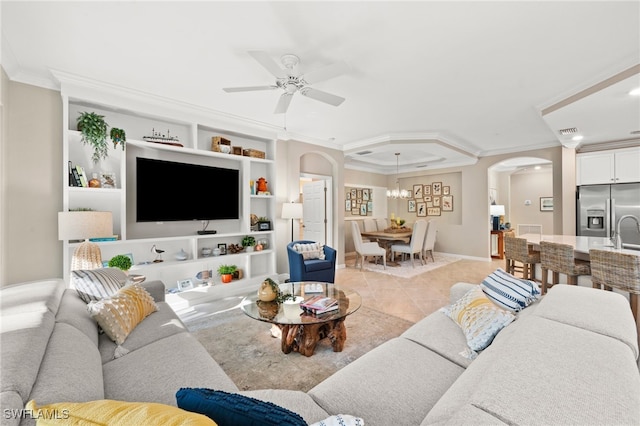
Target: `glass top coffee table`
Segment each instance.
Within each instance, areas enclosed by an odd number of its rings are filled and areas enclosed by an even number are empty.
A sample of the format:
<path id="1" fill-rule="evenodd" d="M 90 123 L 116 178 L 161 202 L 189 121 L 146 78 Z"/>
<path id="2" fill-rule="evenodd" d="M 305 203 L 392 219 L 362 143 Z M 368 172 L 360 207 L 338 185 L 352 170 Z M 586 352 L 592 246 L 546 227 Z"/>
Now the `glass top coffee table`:
<path id="1" fill-rule="evenodd" d="M 342 352 L 346 338 L 346 330 L 344 323 L 347 316 L 357 311 L 361 305 L 361 297 L 356 291 L 336 284 L 309 282 L 296 282 L 280 284 L 281 291 L 285 294 L 293 294 L 301 297 L 305 300 L 313 296 L 320 295 L 334 298 L 338 301 L 339 309 L 321 314 L 304 313 L 298 304 L 259 301 L 257 290 L 247 295 L 241 303 L 242 310 L 251 318 L 273 324 L 278 327 L 281 333 L 281 348 L 284 353 L 295 351 L 307 356 L 313 355 L 317 342 L 324 338 L 329 338 L 334 352 Z M 313 292 L 308 290 L 320 290 Z"/>

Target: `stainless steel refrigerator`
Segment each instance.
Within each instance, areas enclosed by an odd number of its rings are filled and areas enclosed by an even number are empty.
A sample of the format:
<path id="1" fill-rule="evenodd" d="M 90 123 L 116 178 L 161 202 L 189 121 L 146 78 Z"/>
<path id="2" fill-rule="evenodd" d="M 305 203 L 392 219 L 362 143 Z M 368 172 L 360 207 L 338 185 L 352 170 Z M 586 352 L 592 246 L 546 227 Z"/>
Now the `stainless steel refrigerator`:
<path id="1" fill-rule="evenodd" d="M 586 185 L 577 187 L 577 208 L 576 235 L 581 236 L 612 237 L 619 219 L 625 215 L 633 215 L 640 221 L 640 183 L 622 183 L 624 184 L 600 185 Z M 621 222 L 621 237 L 624 248 L 640 250 L 640 235 L 637 224 L 633 219 L 627 218 Z"/>

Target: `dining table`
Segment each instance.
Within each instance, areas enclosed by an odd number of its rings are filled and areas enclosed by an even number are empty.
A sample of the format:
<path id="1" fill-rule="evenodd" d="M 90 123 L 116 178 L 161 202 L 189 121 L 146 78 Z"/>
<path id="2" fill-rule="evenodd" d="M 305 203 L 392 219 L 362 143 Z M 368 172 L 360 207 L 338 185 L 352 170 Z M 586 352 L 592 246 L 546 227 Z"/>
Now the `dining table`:
<path id="1" fill-rule="evenodd" d="M 413 232 L 411 228 L 398 228 L 394 229 L 386 229 L 382 231 L 377 231 L 361 232 L 362 236 L 374 241 L 378 242 L 378 244 L 386 250 L 387 266 L 400 266 L 399 262 L 391 261 L 391 246 L 396 243 L 406 243 L 411 237 Z"/>

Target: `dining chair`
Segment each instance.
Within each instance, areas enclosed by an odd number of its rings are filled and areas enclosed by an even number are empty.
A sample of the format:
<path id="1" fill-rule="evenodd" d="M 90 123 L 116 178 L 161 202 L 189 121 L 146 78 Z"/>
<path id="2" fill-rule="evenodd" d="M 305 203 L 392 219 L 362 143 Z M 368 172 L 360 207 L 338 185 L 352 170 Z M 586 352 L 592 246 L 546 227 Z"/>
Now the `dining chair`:
<path id="1" fill-rule="evenodd" d="M 433 219 L 428 221 L 427 232 L 426 230 L 425 236 L 424 243 L 421 251 L 422 257 L 425 263 L 427 254 L 431 257 L 433 263 L 435 262 L 433 252 L 436 240 L 437 232 L 437 222 Z"/>
<path id="2" fill-rule="evenodd" d="M 521 271 L 523 279 L 534 280 L 535 282 L 535 265 L 541 262 L 540 252 L 536 251 L 530 249 L 527 240 L 523 238 L 518 238 L 510 236 L 504 236 L 505 258 L 505 271 L 513 275 L 514 275 L 517 270 Z M 522 264 L 521 266 L 516 265 L 516 261 Z"/>
<path id="3" fill-rule="evenodd" d="M 376 222 L 374 219 L 370 218 L 368 219 L 364 219 L 363 222 L 364 231 L 367 232 L 374 232 L 378 231 Z"/>
<path id="4" fill-rule="evenodd" d="M 388 219 L 383 218 L 379 218 L 377 219 L 376 220 L 377 230 L 379 231 L 383 231 L 389 227 L 387 220 Z"/>
<path id="5" fill-rule="evenodd" d="M 411 263 L 412 267 L 415 267 L 414 260 L 414 255 L 418 254 L 422 265 L 423 264 L 422 249 L 424 242 L 427 229 L 427 221 L 420 219 L 415 222 L 413 227 L 411 239 L 407 244 L 393 244 L 391 247 L 391 260 L 394 261 L 396 252 L 408 254 L 411 256 Z"/>
<path id="6" fill-rule="evenodd" d="M 387 253 L 385 249 L 374 242 L 363 242 L 358 224 L 354 221 L 352 221 L 352 233 L 356 254 L 356 259 L 354 267 L 357 267 L 358 262 L 358 258 L 361 258 L 360 269 L 362 269 L 367 256 L 374 256 L 377 265 L 378 257 L 381 257 L 383 262 L 383 268 L 386 269 L 386 255 Z"/>
<path id="7" fill-rule="evenodd" d="M 547 241 L 540 241 L 540 252 L 542 275 L 541 293 L 545 294 L 548 287 L 558 283 L 560 273 L 567 275 L 567 283 L 571 285 L 577 285 L 578 276 L 583 275 L 590 275 L 591 273 L 589 262 L 575 259 L 573 246 L 566 244 L 555 243 Z M 553 273 L 552 284 L 547 283 L 549 270 Z"/>
<path id="8" fill-rule="evenodd" d="M 640 256 L 596 249 L 589 249 L 593 288 L 597 288 L 604 287 L 605 291 L 614 288 L 629 293 L 629 299 L 634 319 L 638 322 L 638 296 L 640 293 Z"/>

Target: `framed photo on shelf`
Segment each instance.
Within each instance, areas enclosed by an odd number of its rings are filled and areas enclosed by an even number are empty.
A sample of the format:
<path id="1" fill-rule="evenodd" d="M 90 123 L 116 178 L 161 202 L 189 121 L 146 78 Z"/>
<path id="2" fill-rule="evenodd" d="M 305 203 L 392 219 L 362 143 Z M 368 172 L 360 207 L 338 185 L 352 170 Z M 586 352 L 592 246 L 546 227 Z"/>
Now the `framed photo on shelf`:
<path id="1" fill-rule="evenodd" d="M 432 195 L 442 195 L 442 183 L 440 182 L 436 182 L 432 183 Z"/>
<path id="2" fill-rule="evenodd" d="M 409 199 L 408 202 L 408 212 L 416 212 L 416 201 L 413 199 Z"/>
<path id="3" fill-rule="evenodd" d="M 453 196 L 451 195 L 443 195 L 441 198 L 441 205 L 442 211 L 453 211 Z"/>
<path id="4" fill-rule="evenodd" d="M 553 211 L 553 197 L 540 197 L 540 211 Z"/>
<path id="5" fill-rule="evenodd" d="M 111 172 L 101 172 L 100 175 L 100 179 L 101 187 L 104 188 L 116 188 L 116 177 L 115 173 Z"/>
<path id="6" fill-rule="evenodd" d="M 219 242 L 218 247 L 220 250 L 220 255 L 226 255 L 227 253 L 227 244 L 225 243 L 220 243 Z"/>
<path id="7" fill-rule="evenodd" d="M 193 289 L 194 287 L 193 283 L 191 279 L 186 279 L 184 280 L 178 280 L 177 283 L 177 287 L 179 291 L 185 291 L 183 290 Z"/>
<path id="8" fill-rule="evenodd" d="M 271 222 L 269 221 L 261 221 L 263 222 L 258 222 L 258 231 L 267 231 L 271 230 Z"/>

